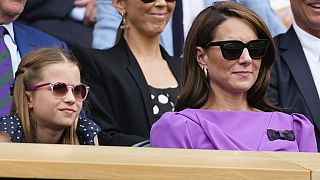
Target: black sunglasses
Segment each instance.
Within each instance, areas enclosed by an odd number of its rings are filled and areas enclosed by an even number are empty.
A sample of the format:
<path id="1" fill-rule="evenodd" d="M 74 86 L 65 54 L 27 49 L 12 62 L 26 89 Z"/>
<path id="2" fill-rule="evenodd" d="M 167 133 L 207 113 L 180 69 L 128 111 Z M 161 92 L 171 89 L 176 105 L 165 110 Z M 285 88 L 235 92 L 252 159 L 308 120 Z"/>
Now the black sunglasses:
<path id="1" fill-rule="evenodd" d="M 151 3 L 157 0 L 141 0 L 142 2 L 147 3 Z M 175 2 L 177 0 L 164 0 L 167 2 Z"/>
<path id="2" fill-rule="evenodd" d="M 269 43 L 270 42 L 266 39 L 259 39 L 255 40 L 252 40 L 247 43 L 246 44 L 241 41 L 237 40 L 221 41 L 213 42 L 209 42 L 206 46 L 206 47 L 213 46 L 220 46 L 220 48 L 222 52 L 223 57 L 228 60 L 234 60 L 239 58 L 242 54 L 244 48 L 247 48 L 249 52 L 250 57 L 253 59 L 260 59 L 264 57 L 266 53 Z"/>
<path id="3" fill-rule="evenodd" d="M 65 83 L 59 82 L 54 82 L 52 83 L 46 83 L 28 87 L 26 87 L 26 91 L 34 91 L 42 87 L 48 86 L 49 85 L 51 86 L 51 90 L 53 94 L 56 98 L 61 99 L 65 98 L 65 97 L 68 92 L 68 90 L 69 86 L 72 90 L 75 100 L 80 102 L 86 99 L 89 90 L 89 86 L 86 85 L 82 83 L 77 85 L 66 85 Z"/>

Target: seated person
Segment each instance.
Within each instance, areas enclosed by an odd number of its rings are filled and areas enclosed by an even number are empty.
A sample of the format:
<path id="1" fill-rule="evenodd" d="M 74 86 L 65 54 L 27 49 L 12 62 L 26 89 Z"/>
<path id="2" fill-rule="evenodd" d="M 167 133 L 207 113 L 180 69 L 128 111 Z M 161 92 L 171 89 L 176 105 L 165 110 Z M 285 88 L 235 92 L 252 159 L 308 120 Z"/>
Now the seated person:
<path id="1" fill-rule="evenodd" d="M 175 107 L 175 112 L 167 112 L 153 125 L 150 136 L 151 142 L 151 147 L 160 147 L 202 149 L 231 150 L 276 151 L 308 151 L 313 152 L 317 151 L 315 135 L 313 126 L 304 115 L 295 113 L 289 115 L 278 111 L 265 97 L 269 81 L 272 63 L 274 63 L 275 49 L 270 32 L 264 22 L 251 10 L 240 4 L 229 2 L 220 2 L 204 10 L 197 16 L 192 25 L 186 40 L 183 65 L 183 75 L 180 94 Z"/>
<path id="2" fill-rule="evenodd" d="M 63 50 L 54 48 L 41 48 L 30 53 L 22 60 L 15 75 L 15 82 L 13 90 L 13 100 L 10 112 L 10 115 L 5 115 L 0 118 L 0 141 L 9 142 L 27 143 L 68 144 L 93 144 L 98 145 L 97 135 L 100 131 L 100 127 L 80 113 L 83 103 L 87 96 L 89 90 L 88 86 L 80 82 L 80 71 L 76 59 L 72 54 L 68 53 Z"/>
<path id="3" fill-rule="evenodd" d="M 160 46 L 160 35 L 165 28 L 172 15 L 175 5 L 174 0 L 166 1 L 159 1 L 153 2 L 137 0 L 113 0 L 113 4 L 122 16 L 122 23 L 120 26 L 116 45 L 112 48 L 107 50 L 87 49 L 75 49 L 74 52 L 78 59 L 82 67 L 82 77 L 86 79 L 86 83 L 90 86 L 91 93 L 88 97 L 91 111 L 87 113 L 89 117 L 102 127 L 102 131 L 99 135 L 99 145 L 131 146 L 142 141 L 148 140 L 152 124 L 159 119 L 164 112 L 172 111 L 179 91 L 180 67 L 181 63 L 180 59 L 169 56 L 165 49 Z M 161 16 L 145 12 L 165 12 Z"/>

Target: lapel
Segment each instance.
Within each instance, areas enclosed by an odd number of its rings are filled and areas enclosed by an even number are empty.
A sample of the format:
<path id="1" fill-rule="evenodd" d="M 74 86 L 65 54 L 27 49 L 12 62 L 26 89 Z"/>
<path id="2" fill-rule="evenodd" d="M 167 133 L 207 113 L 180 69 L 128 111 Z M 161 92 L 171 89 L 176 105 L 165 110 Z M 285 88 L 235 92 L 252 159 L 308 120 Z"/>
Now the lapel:
<path id="1" fill-rule="evenodd" d="M 15 40 L 17 45 L 18 51 L 21 57 L 22 58 L 35 47 L 36 47 L 36 45 L 31 32 L 25 29 L 24 27 L 17 23 L 13 23 L 14 32 Z"/>
<path id="2" fill-rule="evenodd" d="M 315 125 L 320 129 L 320 102 L 319 98 L 313 78 L 308 64 L 301 45 L 299 40 L 292 26 L 291 26 L 287 33 L 283 37 L 279 44 L 279 49 L 280 55 L 284 60 L 287 64 L 297 85 L 299 90 L 302 95 L 311 114 Z"/>
<path id="3" fill-rule="evenodd" d="M 139 89 L 144 105 L 145 113 L 147 115 L 148 121 L 150 128 L 155 121 L 153 113 L 152 104 L 149 87 L 143 73 L 137 60 L 129 48 L 123 37 L 118 43 L 118 47 L 121 47 L 121 49 L 125 49 L 125 51 L 128 61 L 127 65 L 127 69 L 129 73 L 135 81 L 136 84 Z M 161 51 L 163 58 L 167 61 L 168 65 L 179 84 L 180 76 L 180 63 L 176 63 L 181 59 L 173 59 L 161 46 Z"/>
<path id="4" fill-rule="evenodd" d="M 146 116 L 147 116 L 149 127 L 150 129 L 154 121 L 154 119 L 152 107 L 152 103 L 151 101 L 149 87 L 141 69 L 135 57 L 129 48 L 124 38 L 123 38 L 119 41 L 118 45 L 123 49 L 127 60 L 128 60 L 127 65 L 127 70 L 134 80 L 140 92 L 141 97 L 143 102 Z"/>

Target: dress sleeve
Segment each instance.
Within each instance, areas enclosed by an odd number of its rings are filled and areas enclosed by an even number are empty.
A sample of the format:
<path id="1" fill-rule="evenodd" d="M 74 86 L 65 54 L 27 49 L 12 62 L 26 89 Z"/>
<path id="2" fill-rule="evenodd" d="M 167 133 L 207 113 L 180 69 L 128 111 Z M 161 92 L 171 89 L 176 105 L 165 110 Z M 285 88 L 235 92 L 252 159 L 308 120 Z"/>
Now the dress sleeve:
<path id="1" fill-rule="evenodd" d="M 189 149 L 193 148 L 193 145 L 190 131 L 189 130 L 190 128 L 188 122 L 188 118 L 185 117 L 174 112 L 166 112 L 168 113 L 163 114 L 161 118 L 153 125 L 151 130 L 150 139 L 151 147 L 168 148 L 184 148 Z"/>
<path id="2" fill-rule="evenodd" d="M 21 123 L 20 119 L 15 116 L 6 116 L 6 115 L 0 117 L 0 132 L 4 132 L 11 136 L 11 142 L 13 142 L 22 143 L 24 140 L 22 130 Z"/>
<path id="3" fill-rule="evenodd" d="M 295 133 L 295 136 L 299 149 L 300 152 L 318 152 L 317 147 L 315 134 L 314 130 L 314 126 L 312 124 L 309 120 L 309 119 L 304 116 L 304 115 L 296 113 L 294 113 L 292 114 L 293 120 L 293 129 Z"/>
<path id="4" fill-rule="evenodd" d="M 82 117 L 80 116 L 78 121 L 77 130 L 77 134 L 79 141 L 80 144 L 83 145 L 94 145 L 94 138 L 101 130 L 101 128 L 95 123 L 91 120 L 87 118 L 82 116 Z"/>

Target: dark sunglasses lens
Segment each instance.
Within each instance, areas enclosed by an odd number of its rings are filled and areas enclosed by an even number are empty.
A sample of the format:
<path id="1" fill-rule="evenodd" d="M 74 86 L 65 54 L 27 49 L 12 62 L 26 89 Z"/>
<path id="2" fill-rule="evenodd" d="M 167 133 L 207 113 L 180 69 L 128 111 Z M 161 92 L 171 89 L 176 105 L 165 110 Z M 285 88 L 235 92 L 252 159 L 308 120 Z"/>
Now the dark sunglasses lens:
<path id="1" fill-rule="evenodd" d="M 268 44 L 268 41 L 264 41 L 264 40 L 262 41 L 253 41 L 248 44 L 249 53 L 252 59 L 259 59 L 264 57 L 265 56 Z"/>
<path id="2" fill-rule="evenodd" d="M 63 83 L 57 83 L 55 84 L 54 84 L 52 88 L 53 92 L 56 97 L 64 97 L 68 91 L 67 85 Z"/>
<path id="3" fill-rule="evenodd" d="M 85 85 L 83 84 L 79 84 L 81 85 L 76 85 L 74 88 L 73 92 L 74 96 L 76 99 L 76 100 L 80 100 L 81 101 L 85 99 L 87 94 L 87 89 Z"/>
<path id="4" fill-rule="evenodd" d="M 244 47 L 244 45 L 243 44 L 239 42 L 240 43 L 234 42 L 228 42 L 224 44 L 222 48 L 222 52 L 225 59 L 232 60 L 236 59 L 240 57 L 243 51 Z"/>
<path id="5" fill-rule="evenodd" d="M 155 1 L 156 0 L 141 0 L 142 2 L 147 3 L 151 3 Z"/>
<path id="6" fill-rule="evenodd" d="M 142 2 L 147 3 L 151 3 L 155 1 L 156 0 L 141 0 Z M 173 2 L 177 0 L 175 0 L 166 0 L 166 2 Z"/>

